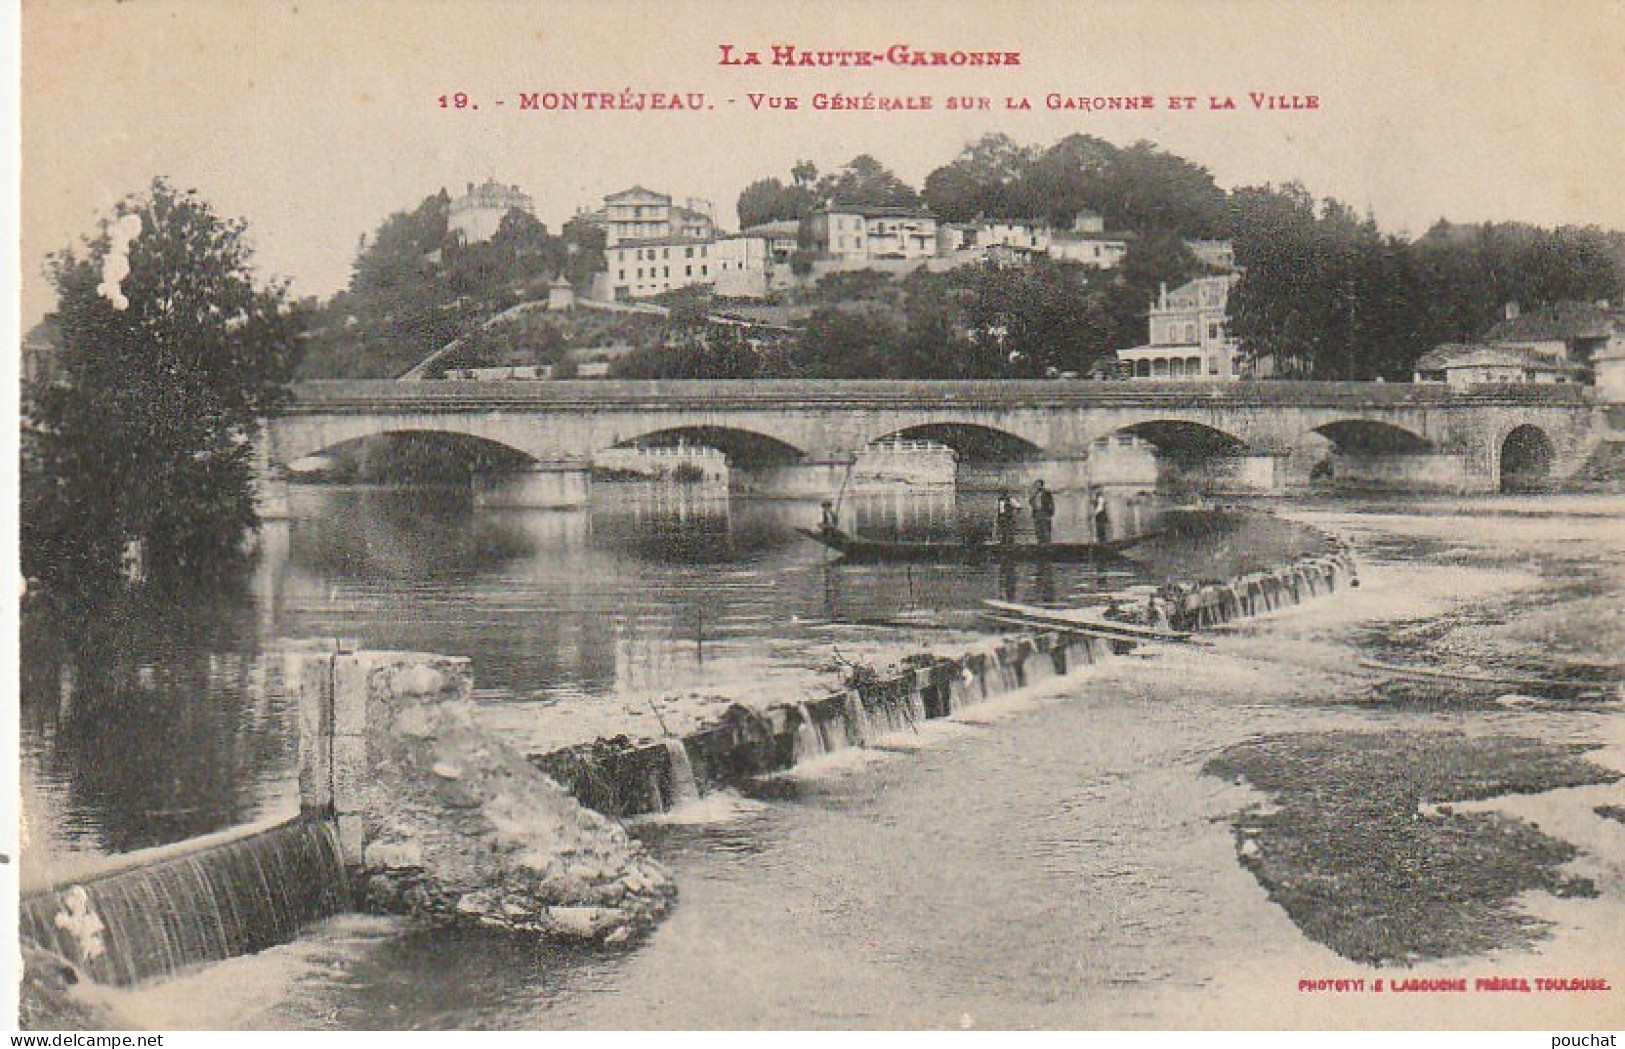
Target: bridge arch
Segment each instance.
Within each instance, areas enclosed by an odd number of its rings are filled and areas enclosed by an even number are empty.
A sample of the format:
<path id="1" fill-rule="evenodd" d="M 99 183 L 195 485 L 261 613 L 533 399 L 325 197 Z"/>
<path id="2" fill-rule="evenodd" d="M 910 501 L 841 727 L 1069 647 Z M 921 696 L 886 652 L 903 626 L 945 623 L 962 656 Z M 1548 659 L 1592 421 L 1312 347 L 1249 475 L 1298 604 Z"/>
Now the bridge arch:
<path id="1" fill-rule="evenodd" d="M 537 461 L 531 452 L 498 440 L 457 430 L 408 427 L 384 430 L 343 438 L 307 451 L 285 464 L 289 473 L 294 476 L 328 474 L 350 475 L 364 479 L 389 480 L 434 479 L 463 480 L 476 474 L 517 469 Z"/>
<path id="2" fill-rule="evenodd" d="M 1524 423 L 1511 428 L 1497 443 L 1496 467 L 1500 491 L 1505 492 L 1527 491 L 1541 487 L 1550 477 L 1557 455 L 1556 445 L 1544 429 L 1536 425 Z"/>
<path id="3" fill-rule="evenodd" d="M 747 428 L 709 425 L 688 425 L 659 428 L 627 437 L 619 437 L 610 447 L 623 449 L 636 447 L 659 448 L 685 445 L 711 448 L 723 453 L 730 465 L 759 466 L 784 465 L 804 459 L 807 451 L 779 438 Z"/>
<path id="4" fill-rule="evenodd" d="M 1104 436 L 1127 433 L 1153 445 L 1159 454 L 1178 461 L 1193 461 L 1215 457 L 1234 456 L 1248 452 L 1249 446 L 1245 440 L 1225 430 L 1203 423 L 1190 420 L 1158 418 L 1139 421 L 1120 426 Z"/>
<path id="5" fill-rule="evenodd" d="M 1317 435 L 1330 443 L 1337 452 L 1348 454 L 1420 454 L 1434 449 L 1433 442 L 1410 429 L 1386 421 L 1353 418 L 1336 420 L 1313 427 L 1306 433 Z"/>
<path id="6" fill-rule="evenodd" d="M 934 421 L 910 425 L 884 433 L 867 442 L 867 447 L 891 440 L 923 440 L 935 442 L 952 449 L 959 460 L 967 462 L 994 462 L 1024 460 L 1038 457 L 1044 450 L 1032 440 L 1008 431 L 980 424 L 954 421 Z"/>

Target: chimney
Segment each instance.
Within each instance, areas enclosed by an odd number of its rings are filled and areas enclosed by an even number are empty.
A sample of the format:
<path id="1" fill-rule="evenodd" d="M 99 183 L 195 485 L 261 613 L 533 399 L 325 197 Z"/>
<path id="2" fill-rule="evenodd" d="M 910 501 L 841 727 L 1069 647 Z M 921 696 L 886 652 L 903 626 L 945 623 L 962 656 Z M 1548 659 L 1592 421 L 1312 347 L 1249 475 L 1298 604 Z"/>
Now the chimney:
<path id="1" fill-rule="evenodd" d="M 1510 300 L 1505 304 L 1504 311 L 1505 319 L 1510 320 L 1517 319 L 1520 315 L 1521 311 L 1519 303 L 1515 300 Z"/>

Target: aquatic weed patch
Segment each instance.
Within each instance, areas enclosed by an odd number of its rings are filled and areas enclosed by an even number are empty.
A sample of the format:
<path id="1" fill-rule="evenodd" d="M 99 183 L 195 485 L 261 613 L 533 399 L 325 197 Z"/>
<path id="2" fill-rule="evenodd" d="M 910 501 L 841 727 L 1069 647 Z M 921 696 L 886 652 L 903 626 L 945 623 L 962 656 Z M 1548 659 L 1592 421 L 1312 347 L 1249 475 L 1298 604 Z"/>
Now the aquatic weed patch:
<path id="1" fill-rule="evenodd" d="M 1470 738 L 1455 732 L 1348 732 L 1285 734 L 1236 744 L 1209 761 L 1203 771 L 1216 776 L 1241 779 L 1270 795 L 1269 807 L 1242 812 L 1234 819 L 1239 858 L 1306 935 L 1358 963 L 1389 964 L 1482 953 L 1493 948 L 1527 944 L 1543 935 L 1542 923 L 1515 908 L 1517 895 L 1536 888 L 1561 896 L 1595 896 L 1592 882 L 1559 871 L 1579 850 L 1528 823 L 1496 813 L 1458 812 L 1448 803 L 1612 782 L 1620 775 L 1584 759 L 1585 745 L 1555 745 L 1527 738 Z"/>

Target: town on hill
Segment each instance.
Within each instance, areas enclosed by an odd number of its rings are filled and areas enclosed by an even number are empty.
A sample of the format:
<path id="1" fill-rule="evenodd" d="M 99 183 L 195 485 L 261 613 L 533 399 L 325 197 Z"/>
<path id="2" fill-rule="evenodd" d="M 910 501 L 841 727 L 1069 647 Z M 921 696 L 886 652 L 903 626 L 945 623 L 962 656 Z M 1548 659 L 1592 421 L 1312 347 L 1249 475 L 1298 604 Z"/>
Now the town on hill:
<path id="1" fill-rule="evenodd" d="M 713 203 L 634 185 L 581 209 L 555 233 L 541 224 L 524 189 L 492 180 L 430 195 L 413 209 L 392 214 L 358 248 L 349 287 L 312 308 L 302 378 L 504 379 L 591 378 L 928 378 L 1081 377 L 1135 381 L 1267 378 L 1482 382 L 1610 382 L 1625 365 L 1625 234 L 1593 228 L 1437 224 L 1417 238 L 1384 232 L 1374 218 L 1296 184 L 1221 188 L 1203 167 L 1144 141 L 1123 147 L 1081 133 L 1039 148 L 996 134 L 977 139 L 915 189 L 870 155 L 823 174 L 809 161 L 751 183 L 736 201 L 737 231 L 726 231 Z"/>

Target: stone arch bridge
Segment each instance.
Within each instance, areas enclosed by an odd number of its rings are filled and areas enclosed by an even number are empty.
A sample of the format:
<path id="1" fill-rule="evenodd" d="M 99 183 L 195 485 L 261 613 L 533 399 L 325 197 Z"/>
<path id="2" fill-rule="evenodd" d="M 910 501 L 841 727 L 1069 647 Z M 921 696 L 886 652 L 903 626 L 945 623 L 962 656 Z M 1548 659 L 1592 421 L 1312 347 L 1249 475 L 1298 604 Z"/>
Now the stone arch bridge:
<path id="1" fill-rule="evenodd" d="M 771 381 L 700 381 L 444 382 L 345 381 L 298 383 L 286 408 L 269 423 L 262 462 L 273 481 L 292 463 L 359 439 L 386 434 L 437 432 L 493 442 L 522 453 L 538 471 L 583 470 L 603 449 L 679 438 L 719 448 L 738 464 L 767 469 L 848 462 L 859 450 L 888 437 L 928 437 L 949 445 L 968 459 L 1085 463 L 1114 434 L 1133 434 L 1155 447 L 1159 460 L 1205 475 L 1219 487 L 1277 490 L 1319 475 L 1380 487 L 1496 491 L 1510 472 L 1560 477 L 1576 469 L 1597 441 L 1599 411 L 1589 390 L 1575 386 L 1453 386 L 1426 384 L 1263 382 L 1145 383 L 1061 381 Z"/>

